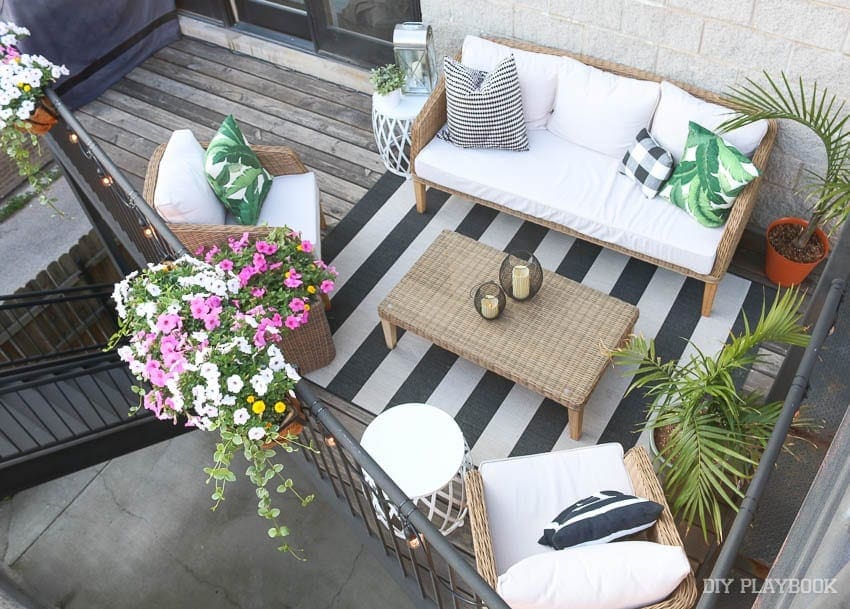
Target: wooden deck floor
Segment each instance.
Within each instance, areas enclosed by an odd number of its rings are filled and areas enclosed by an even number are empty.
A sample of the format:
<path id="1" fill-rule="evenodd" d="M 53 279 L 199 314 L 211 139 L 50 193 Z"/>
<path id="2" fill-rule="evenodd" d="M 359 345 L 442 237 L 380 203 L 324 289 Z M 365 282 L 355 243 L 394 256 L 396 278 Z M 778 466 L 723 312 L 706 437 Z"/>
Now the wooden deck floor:
<path id="1" fill-rule="evenodd" d="M 141 193 L 148 160 L 156 146 L 167 141 L 173 129 L 190 128 L 199 140 L 209 140 L 225 117 L 232 113 L 250 143 L 290 146 L 317 175 L 325 211 L 331 227 L 367 192 L 385 170 L 377 152 L 371 129 L 371 98 L 365 94 L 193 39 L 184 38 L 163 49 L 126 76 L 97 99 L 76 111 L 77 118 Z"/>

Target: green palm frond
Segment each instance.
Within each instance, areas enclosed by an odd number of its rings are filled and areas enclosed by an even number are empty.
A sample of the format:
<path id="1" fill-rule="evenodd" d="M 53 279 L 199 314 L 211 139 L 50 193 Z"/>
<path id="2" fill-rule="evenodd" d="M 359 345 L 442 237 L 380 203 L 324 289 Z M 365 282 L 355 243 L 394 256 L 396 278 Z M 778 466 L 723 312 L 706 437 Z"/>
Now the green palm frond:
<path id="1" fill-rule="evenodd" d="M 757 346 L 765 341 L 804 346 L 809 338 L 801 324 L 803 295 L 799 290 L 791 289 L 779 293 L 770 305 L 764 304 L 754 325 L 745 315 L 741 334 L 733 335 L 717 354 L 708 354 L 691 342 L 691 356 L 680 362 L 663 360 L 656 351 L 654 340 L 634 335 L 623 347 L 611 352 L 615 363 L 626 367 L 626 374 L 635 374 L 628 391 L 640 389 L 648 402 L 649 418 L 643 426 L 645 430 L 669 429 L 669 441 L 661 450 L 660 459 L 668 464 L 664 485 L 674 511 L 690 525 L 699 525 L 705 535 L 710 528 L 720 533 L 722 507 L 736 508 L 742 496 L 741 485 L 750 478 L 782 409 L 782 403 L 765 404 L 762 395 L 742 394 L 735 383 L 733 372 L 750 366 L 759 360 Z"/>
<path id="2" fill-rule="evenodd" d="M 801 78 L 793 85 L 783 71 L 777 80 L 764 71 L 765 85 L 748 78 L 743 86 L 731 86 L 723 101 L 734 110 L 735 114 L 719 126 L 719 131 L 727 132 L 763 119 L 782 119 L 792 121 L 809 128 L 821 141 L 825 147 L 827 167 L 823 175 L 810 171 L 806 172 L 809 183 L 805 189 L 812 208 L 813 222 L 818 223 L 831 221 L 840 223 L 846 220 L 850 211 L 850 188 L 847 183 L 850 160 L 850 131 L 848 127 L 849 114 L 845 113 L 845 104 L 825 88 L 820 88 L 815 81 L 808 89 Z"/>

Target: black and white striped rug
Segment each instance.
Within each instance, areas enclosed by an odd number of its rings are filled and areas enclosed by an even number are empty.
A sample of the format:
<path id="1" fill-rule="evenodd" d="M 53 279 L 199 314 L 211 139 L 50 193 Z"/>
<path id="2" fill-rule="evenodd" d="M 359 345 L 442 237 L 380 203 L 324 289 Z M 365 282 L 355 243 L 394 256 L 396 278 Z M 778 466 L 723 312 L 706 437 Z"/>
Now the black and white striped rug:
<path id="1" fill-rule="evenodd" d="M 425 401 L 452 414 L 462 429 L 476 463 L 486 459 L 548 451 L 601 442 L 618 441 L 627 448 L 642 440 L 638 431 L 646 413 L 641 392 L 623 396 L 631 380 L 620 367 L 606 371 L 585 409 L 582 439 L 576 441 L 569 439 L 566 408 L 400 329 L 399 345 L 391 351 L 386 348 L 377 314 L 377 305 L 443 229 L 450 229 L 502 250 L 532 250 L 544 267 L 640 307 L 640 316 L 634 332 L 655 337 L 659 356 L 677 359 L 693 350 L 686 340 L 705 352 L 716 352 L 732 330 L 739 331 L 743 323 L 742 311 L 757 320 L 766 288 L 729 273 L 720 285 L 711 318 L 700 317 L 702 283 L 658 267 L 437 191 L 428 190 L 428 214 L 415 212 L 412 184 L 387 173 L 322 242 L 323 257 L 339 271 L 339 280 L 329 317 L 338 356 L 330 365 L 307 375 L 310 379 L 335 394 L 375 414 L 394 404 Z"/>

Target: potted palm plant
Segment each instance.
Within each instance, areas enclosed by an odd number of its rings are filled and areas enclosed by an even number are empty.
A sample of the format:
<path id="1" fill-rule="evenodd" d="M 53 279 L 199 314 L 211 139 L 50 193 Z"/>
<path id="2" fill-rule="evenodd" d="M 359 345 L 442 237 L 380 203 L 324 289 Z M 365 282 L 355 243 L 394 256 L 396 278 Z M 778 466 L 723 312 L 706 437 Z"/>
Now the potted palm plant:
<path id="1" fill-rule="evenodd" d="M 722 538 L 722 510 L 726 507 L 737 510 L 737 502 L 744 497 L 742 488 L 751 477 L 781 412 L 782 402 L 765 403 L 763 396 L 754 393 L 742 395 L 735 383 L 736 372 L 744 371 L 759 360 L 757 345 L 767 341 L 789 345 L 806 345 L 809 338 L 801 322 L 801 296 L 798 291 L 790 290 L 778 295 L 768 310 L 763 306 L 758 322 L 752 327 L 746 319 L 743 332 L 733 335 L 715 356 L 708 355 L 696 348 L 687 361 L 663 361 L 656 353 L 654 341 L 636 335 L 612 354 L 616 364 L 632 367 L 636 374 L 628 392 L 642 388 L 650 401 L 645 428 L 654 435 L 658 453 L 655 458 L 665 463 L 664 486 L 674 512 L 690 526 L 698 524 L 706 537 L 710 526 Z"/>
<path id="2" fill-rule="evenodd" d="M 844 105 L 825 88 L 819 88 L 816 82 L 807 88 L 801 79 L 793 85 L 783 72 L 777 80 L 765 72 L 766 84 L 759 84 L 749 78 L 743 86 L 732 87 L 724 102 L 735 110 L 737 114 L 719 126 L 721 131 L 729 131 L 761 119 L 783 119 L 793 121 L 810 129 L 822 141 L 826 154 L 826 168 L 822 174 L 807 168 L 807 182 L 804 193 L 811 210 L 809 218 L 781 218 L 771 223 L 767 230 L 766 274 L 773 282 L 783 286 L 798 285 L 825 258 L 829 250 L 829 242 L 823 227 L 838 228 L 850 215 L 850 164 L 848 160 L 850 132 L 844 128 L 850 116 L 844 112 Z"/>

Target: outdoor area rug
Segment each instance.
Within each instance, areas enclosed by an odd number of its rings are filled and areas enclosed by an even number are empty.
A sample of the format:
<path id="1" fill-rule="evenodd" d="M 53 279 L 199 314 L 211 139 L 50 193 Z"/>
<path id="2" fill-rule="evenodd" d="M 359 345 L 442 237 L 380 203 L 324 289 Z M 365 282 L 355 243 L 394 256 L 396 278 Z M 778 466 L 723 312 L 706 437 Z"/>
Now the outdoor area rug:
<path id="1" fill-rule="evenodd" d="M 338 355 L 330 365 L 307 375 L 309 379 L 349 402 L 376 414 L 391 406 L 409 402 L 424 402 L 445 410 L 457 420 L 472 451 L 474 461 L 555 450 L 615 440 L 628 448 L 643 440 L 639 429 L 645 417 L 645 401 L 640 391 L 624 396 L 630 380 L 622 367 L 607 369 L 585 408 L 583 434 L 579 441 L 569 439 L 566 408 L 400 329 L 397 348 L 390 350 L 386 347 L 376 307 L 442 230 L 450 229 L 504 251 L 532 250 L 545 268 L 637 306 L 641 312 L 634 332 L 655 338 L 659 357 L 666 359 L 685 357 L 693 350 L 687 341 L 707 353 L 717 352 L 732 331 L 741 331 L 744 311 L 751 321 L 758 318 L 764 297 L 773 298 L 773 291 L 729 273 L 720 285 L 711 318 L 700 317 L 703 283 L 655 266 L 438 191 L 428 190 L 428 213 L 416 213 L 412 183 L 387 173 L 322 242 L 323 258 L 340 272 L 328 315 Z"/>

